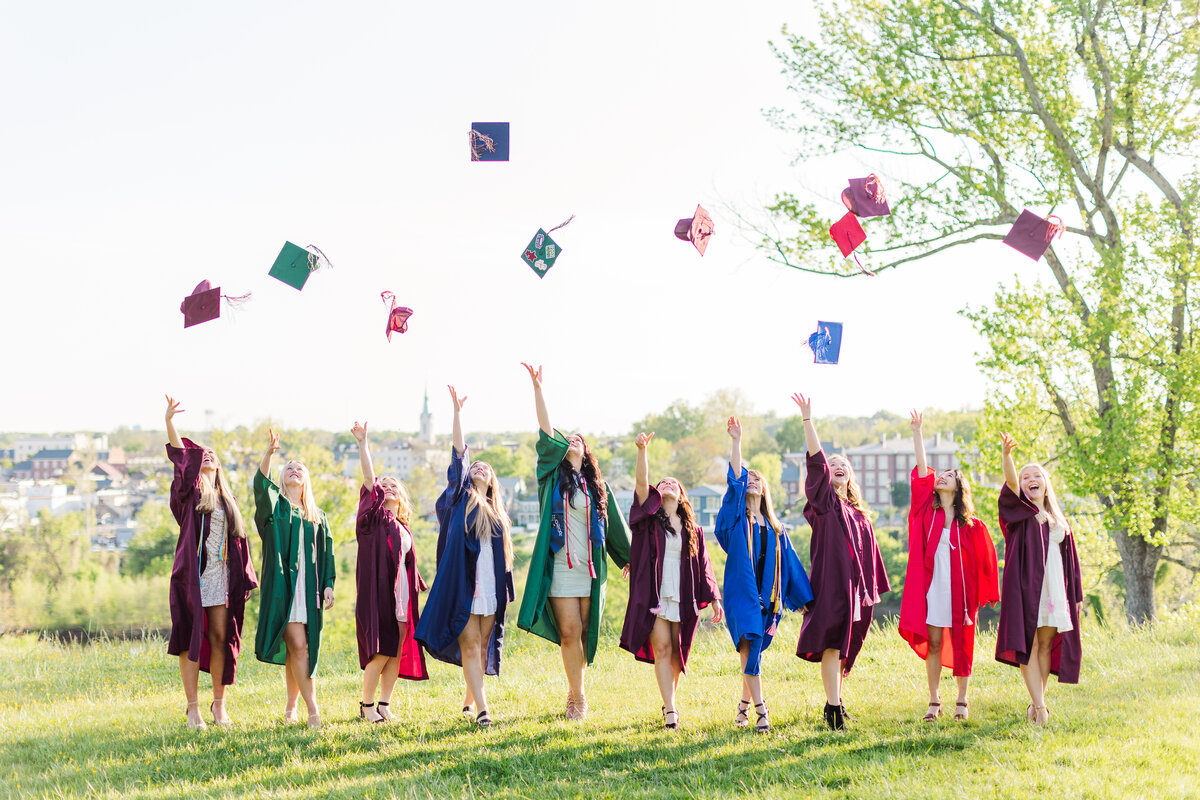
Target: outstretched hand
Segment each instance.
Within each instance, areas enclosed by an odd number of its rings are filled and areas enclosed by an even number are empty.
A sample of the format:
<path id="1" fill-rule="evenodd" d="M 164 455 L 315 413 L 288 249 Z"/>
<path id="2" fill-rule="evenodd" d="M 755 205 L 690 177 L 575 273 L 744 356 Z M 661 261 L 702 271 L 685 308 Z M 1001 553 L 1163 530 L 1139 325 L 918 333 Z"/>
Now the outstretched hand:
<path id="1" fill-rule="evenodd" d="M 522 364 L 528 371 L 535 389 L 541 387 L 543 376 L 543 369 L 540 364 L 536 369 L 531 365 L 522 361 Z"/>
<path id="2" fill-rule="evenodd" d="M 739 419 L 735 416 L 730 416 L 727 422 L 727 432 L 734 441 L 739 441 L 742 434 L 742 427 Z"/>
<path id="3" fill-rule="evenodd" d="M 454 387 L 448 385 L 448 389 L 451 397 L 455 413 L 460 412 L 467 399 L 466 395 L 459 397 Z"/>
<path id="4" fill-rule="evenodd" d="M 1016 446 L 1016 442 L 1012 435 L 1007 433 L 1001 433 L 1002 455 L 1010 457 Z"/>
<path id="5" fill-rule="evenodd" d="M 915 433 L 922 433 L 923 418 L 923 414 L 913 409 L 910 413 L 910 426 L 914 434 Z"/>
<path id="6" fill-rule="evenodd" d="M 271 429 L 269 429 L 269 436 L 268 453 L 272 455 L 276 453 L 280 448 L 279 439 L 279 435 Z"/>
<path id="7" fill-rule="evenodd" d="M 367 436 L 367 422 L 360 423 L 356 421 L 351 430 L 353 436 L 360 445 L 364 442 Z"/>
<path id="8" fill-rule="evenodd" d="M 634 441 L 635 447 L 639 450 L 645 449 L 654 436 L 654 432 L 647 434 L 645 432 L 641 432 L 636 436 Z"/>
<path id="9" fill-rule="evenodd" d="M 795 393 L 790 397 L 800 409 L 803 417 L 810 420 L 812 416 L 812 404 L 811 397 L 806 397 L 799 393 Z"/>
<path id="10" fill-rule="evenodd" d="M 185 409 L 180 408 L 181 401 L 176 400 L 168 395 L 164 395 L 167 401 L 167 407 L 165 416 L 167 420 L 171 420 L 175 414 L 184 412 Z"/>

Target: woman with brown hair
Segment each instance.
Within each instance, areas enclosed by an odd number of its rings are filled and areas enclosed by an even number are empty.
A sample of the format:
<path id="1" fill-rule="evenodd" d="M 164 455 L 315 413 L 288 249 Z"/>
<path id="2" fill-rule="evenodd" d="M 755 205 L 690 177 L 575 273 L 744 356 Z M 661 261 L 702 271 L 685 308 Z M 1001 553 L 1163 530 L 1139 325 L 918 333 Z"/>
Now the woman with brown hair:
<path id="1" fill-rule="evenodd" d="M 654 434 L 642 432 L 634 438 L 638 454 L 635 472 L 635 497 L 629 520 L 632 536 L 629 567 L 630 594 L 619 645 L 633 654 L 637 660 L 654 664 L 655 674 L 662 699 L 664 727 L 675 730 L 679 721 L 675 700 L 680 676 L 684 671 L 699 619 L 699 611 L 712 603 L 714 623 L 721 623 L 723 615 L 719 593 L 705 544 L 703 532 L 696 523 L 692 507 L 685 491 L 677 479 L 668 476 L 653 487 L 649 486 L 647 446 Z"/>
<path id="2" fill-rule="evenodd" d="M 214 451 L 179 436 L 172 417 L 182 411 L 179 402 L 168 396 L 165 420 L 169 443 L 166 450 L 175 470 L 170 492 L 170 507 L 180 529 L 170 580 L 170 607 L 172 623 L 167 653 L 179 656 L 180 671 L 187 702 L 187 724 L 190 729 L 203 729 L 207 726 L 199 712 L 198 679 L 200 670 L 212 673 L 213 699 L 210 709 L 215 724 L 224 726 L 232 724 L 225 708 L 226 686 L 234 684 L 237 658 L 240 653 L 245 604 L 258 582 L 252 563 L 239 506 L 225 479 L 223 468 Z"/>

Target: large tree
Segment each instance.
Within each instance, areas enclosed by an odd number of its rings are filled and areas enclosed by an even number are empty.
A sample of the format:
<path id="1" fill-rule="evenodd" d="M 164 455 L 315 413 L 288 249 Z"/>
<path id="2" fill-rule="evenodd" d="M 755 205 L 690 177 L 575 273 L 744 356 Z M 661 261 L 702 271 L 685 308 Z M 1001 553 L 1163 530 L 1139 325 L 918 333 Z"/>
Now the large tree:
<path id="1" fill-rule="evenodd" d="M 968 312 L 991 347 L 980 363 L 996 388 L 989 400 L 995 418 L 1022 419 L 1040 438 L 1025 437 L 1025 458 L 1050 460 L 1072 494 L 1097 500 L 1122 561 L 1128 617 L 1137 623 L 1154 618 L 1156 567 L 1180 529 L 1191 531 L 1197 457 L 1198 350 L 1194 337 L 1195 300 L 1190 281 L 1197 277 L 1195 229 L 1198 63 L 1197 1 L 1067 0 L 1056 3 L 1021 0 L 871 0 L 823 8 L 813 36 L 785 33 L 775 49 L 794 90 L 799 113 L 772 112 L 775 123 L 797 131 L 808 154 L 857 152 L 878 166 L 894 215 L 868 222 L 871 260 L 876 273 L 960 247 L 996 247 L 1023 208 L 1063 217 L 1068 234 L 1045 252 L 1046 280 L 1001 288 L 990 307 Z M 829 257 L 828 215 L 786 193 L 771 206 L 772 225 L 760 225 L 761 245 L 771 258 L 796 269 L 850 278 L 860 273 Z"/>

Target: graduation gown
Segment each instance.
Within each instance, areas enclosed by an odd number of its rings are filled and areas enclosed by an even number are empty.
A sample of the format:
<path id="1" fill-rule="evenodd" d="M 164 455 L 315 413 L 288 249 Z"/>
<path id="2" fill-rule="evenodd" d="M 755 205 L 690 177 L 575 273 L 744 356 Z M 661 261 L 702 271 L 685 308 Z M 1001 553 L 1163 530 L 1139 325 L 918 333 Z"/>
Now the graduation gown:
<path id="1" fill-rule="evenodd" d="M 360 486 L 360 498 L 356 522 L 357 553 L 355 618 L 360 668 L 364 669 L 373 656 L 382 653 L 391 656 L 399 652 L 398 677 L 414 680 L 428 679 L 423 652 L 413 636 L 419 618 L 418 592 L 427 588 L 417 569 L 414 548 L 408 549 L 403 566 L 407 574 L 408 596 L 408 621 L 403 642 L 400 641 L 400 629 L 396 617 L 396 578 L 400 568 L 399 555 L 401 548 L 402 523 L 384 506 L 384 490 L 377 479 L 370 491 L 364 486 Z"/>
<path id="2" fill-rule="evenodd" d="M 650 634 L 658 615 L 667 531 L 656 515 L 661 506 L 661 497 L 656 487 L 650 487 L 645 502 L 640 503 L 635 499 L 630 513 L 629 526 L 632 533 L 630 549 L 630 593 L 619 645 L 633 654 L 638 661 L 654 663 L 654 653 L 650 641 Z M 720 598 L 711 562 L 708 555 L 703 530 L 697 528 L 697 553 L 692 556 L 686 535 L 682 541 L 678 637 L 674 644 L 685 673 L 687 660 L 698 623 L 699 611 Z"/>
<path id="3" fill-rule="evenodd" d="M 881 594 L 890 591 L 890 584 L 870 520 L 867 516 L 841 499 L 833 486 L 827 459 L 823 451 L 807 455 L 804 515 L 812 530 L 810 549 L 813 603 L 803 622 L 797 646 L 797 657 L 818 663 L 826 649 L 836 649 L 844 663 L 843 674 L 849 674 L 870 627 L 874 605 L 879 602 Z M 860 620 L 854 622 L 856 606 Z"/>
<path id="4" fill-rule="evenodd" d="M 175 469 L 170 492 L 170 508 L 180 528 L 169 584 L 169 603 L 172 624 L 168 644 L 168 655 L 179 655 L 187 651 L 189 660 L 198 662 L 201 671 L 210 672 L 211 651 L 207 636 L 207 618 L 202 605 L 200 587 L 200 556 L 210 529 L 211 515 L 199 513 L 196 509 L 204 448 L 185 437 L 182 449 L 167 445 L 167 454 Z M 226 545 L 228 577 L 226 606 L 228 610 L 227 634 L 222 684 L 233 685 L 236 675 L 236 662 L 241 650 L 246 592 L 258 586 L 246 538 L 229 535 L 227 527 Z M 225 507 L 227 525 L 231 524 L 231 509 Z"/>
<path id="5" fill-rule="evenodd" d="M 746 512 L 747 469 L 743 466 L 739 475 L 735 476 L 730 464 L 727 469 L 727 489 L 719 509 L 714 532 L 718 542 L 727 555 L 723 579 L 724 613 L 727 627 L 736 650 L 743 640 L 762 642 L 761 649 L 766 649 L 773 636 L 772 623 L 784 608 L 798 610 L 814 600 L 809 579 L 785 531 L 761 539 L 762 533 L 772 530 L 769 524 L 759 527 L 750 524 Z M 765 551 L 761 582 L 757 574 L 757 559 L 765 544 Z"/>
<path id="6" fill-rule="evenodd" d="M 982 521 L 972 518 L 962 528 L 952 519 L 950 534 L 950 566 L 952 622 L 949 637 L 943 636 L 940 657 L 942 666 L 952 668 L 954 676 L 970 676 L 972 671 L 974 636 L 979 606 L 1000 600 L 996 553 L 990 534 Z M 945 528 L 946 514 L 942 508 L 933 509 L 936 475 L 932 470 L 926 476 L 918 476 L 915 466 L 910 478 L 911 504 L 908 518 L 909 554 L 898 631 L 922 660 L 929 654 L 927 596 L 933 577 L 935 558 Z"/>
<path id="7" fill-rule="evenodd" d="M 484 543 L 472 533 L 476 509 L 468 519 L 466 511 L 468 482 L 467 453 L 452 450 L 447 486 L 436 502 L 439 531 L 436 554 L 437 570 L 420 620 L 416 627 L 415 638 L 437 660 L 461 666 L 462 660 L 458 638 L 469 620 L 475 590 L 477 561 L 481 546 L 491 546 L 497 605 L 491 637 L 487 645 L 486 675 L 499 675 L 502 654 L 506 607 L 515 597 L 513 577 L 506 565 L 502 536 L 494 535 Z"/>
<path id="8" fill-rule="evenodd" d="M 1005 564 L 1002 577 L 1001 608 L 997 633 L 996 660 L 1014 666 L 1028 664 L 1036 629 L 1049 539 L 1049 524 L 1036 521 L 1037 506 L 1022 493 L 1019 497 L 1005 483 L 999 495 L 999 521 L 1005 540 Z M 1060 683 L 1078 683 L 1081 663 L 1081 643 L 1078 605 L 1083 598 L 1079 560 L 1073 533 L 1068 527 L 1067 535 L 1059 545 L 1062 562 L 1072 631 L 1055 634 L 1051 649 L 1051 673 L 1057 675 Z"/>
<path id="9" fill-rule="evenodd" d="M 276 484 L 256 469 L 254 475 L 255 521 L 263 546 L 259 619 L 255 647 L 256 656 L 261 662 L 285 664 L 286 650 L 283 637 L 294 595 L 298 568 L 305 570 L 309 675 L 314 675 L 318 664 L 323 623 L 323 596 L 325 588 L 333 588 L 336 577 L 334 545 L 325 513 L 320 511 L 317 523 L 304 520 L 299 509 L 286 498 Z"/>
<path id="10" fill-rule="evenodd" d="M 556 503 L 555 496 L 559 491 L 557 471 L 568 450 L 567 438 L 556 429 L 552 437 L 540 430 L 537 445 L 537 474 L 540 511 L 539 525 L 518 617 L 518 626 L 556 644 L 560 644 L 560 637 L 552 609 L 548 601 L 554 566 L 554 555 L 562 545 L 562 534 L 554 531 L 553 517 Z M 629 532 L 625 520 L 606 483 L 607 521 L 596 510 L 598 499 L 589 489 L 592 513 L 589 535 L 592 559 L 596 574 L 591 583 L 591 603 L 585 642 L 587 663 L 591 664 L 595 657 L 606 594 L 607 564 L 605 552 L 620 569 L 629 562 L 630 552 Z"/>

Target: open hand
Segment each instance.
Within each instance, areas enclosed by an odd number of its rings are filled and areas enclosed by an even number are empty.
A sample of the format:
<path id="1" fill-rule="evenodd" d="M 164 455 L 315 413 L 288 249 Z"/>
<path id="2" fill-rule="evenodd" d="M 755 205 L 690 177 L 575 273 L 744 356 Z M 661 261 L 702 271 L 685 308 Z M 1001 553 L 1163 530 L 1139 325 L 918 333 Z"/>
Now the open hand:
<path id="1" fill-rule="evenodd" d="M 806 419 L 811 419 L 812 415 L 812 404 L 811 397 L 806 397 L 799 393 L 794 393 L 791 398 L 801 410 L 802 417 Z"/>
<path id="2" fill-rule="evenodd" d="M 524 362 L 520 362 L 528 371 L 535 388 L 540 388 L 543 380 L 543 369 L 541 365 L 536 368 Z"/>
<path id="3" fill-rule="evenodd" d="M 367 436 L 367 422 L 360 423 L 356 421 L 351 430 L 353 436 L 360 445 L 364 442 Z"/>
<path id="4" fill-rule="evenodd" d="M 460 399 L 454 387 L 448 385 L 448 389 L 450 393 L 455 413 L 458 413 L 467 400 L 467 396 L 463 395 Z"/>
<path id="5" fill-rule="evenodd" d="M 635 447 L 639 450 L 645 449 L 654 436 L 654 432 L 647 434 L 645 432 L 641 432 L 636 436 L 634 441 Z"/>
<path id="6" fill-rule="evenodd" d="M 1016 443 L 1015 439 L 1009 433 L 1001 433 L 1002 453 L 1005 456 L 1010 456 L 1015 449 Z"/>
<path id="7" fill-rule="evenodd" d="M 269 436 L 268 453 L 272 455 L 279 451 L 280 447 L 279 440 L 279 435 L 271 429 L 269 429 Z"/>
<path id="8" fill-rule="evenodd" d="M 923 414 L 913 409 L 910 413 L 910 426 L 914 434 L 920 433 L 922 432 Z"/>
<path id="9" fill-rule="evenodd" d="M 175 414 L 184 412 L 185 409 L 180 408 L 181 401 L 176 400 L 168 395 L 165 395 L 167 402 L 167 407 L 165 416 L 166 420 L 171 420 Z"/>
<path id="10" fill-rule="evenodd" d="M 742 427 L 739 419 L 735 416 L 730 416 L 727 422 L 727 432 L 733 441 L 739 441 L 742 434 Z"/>

